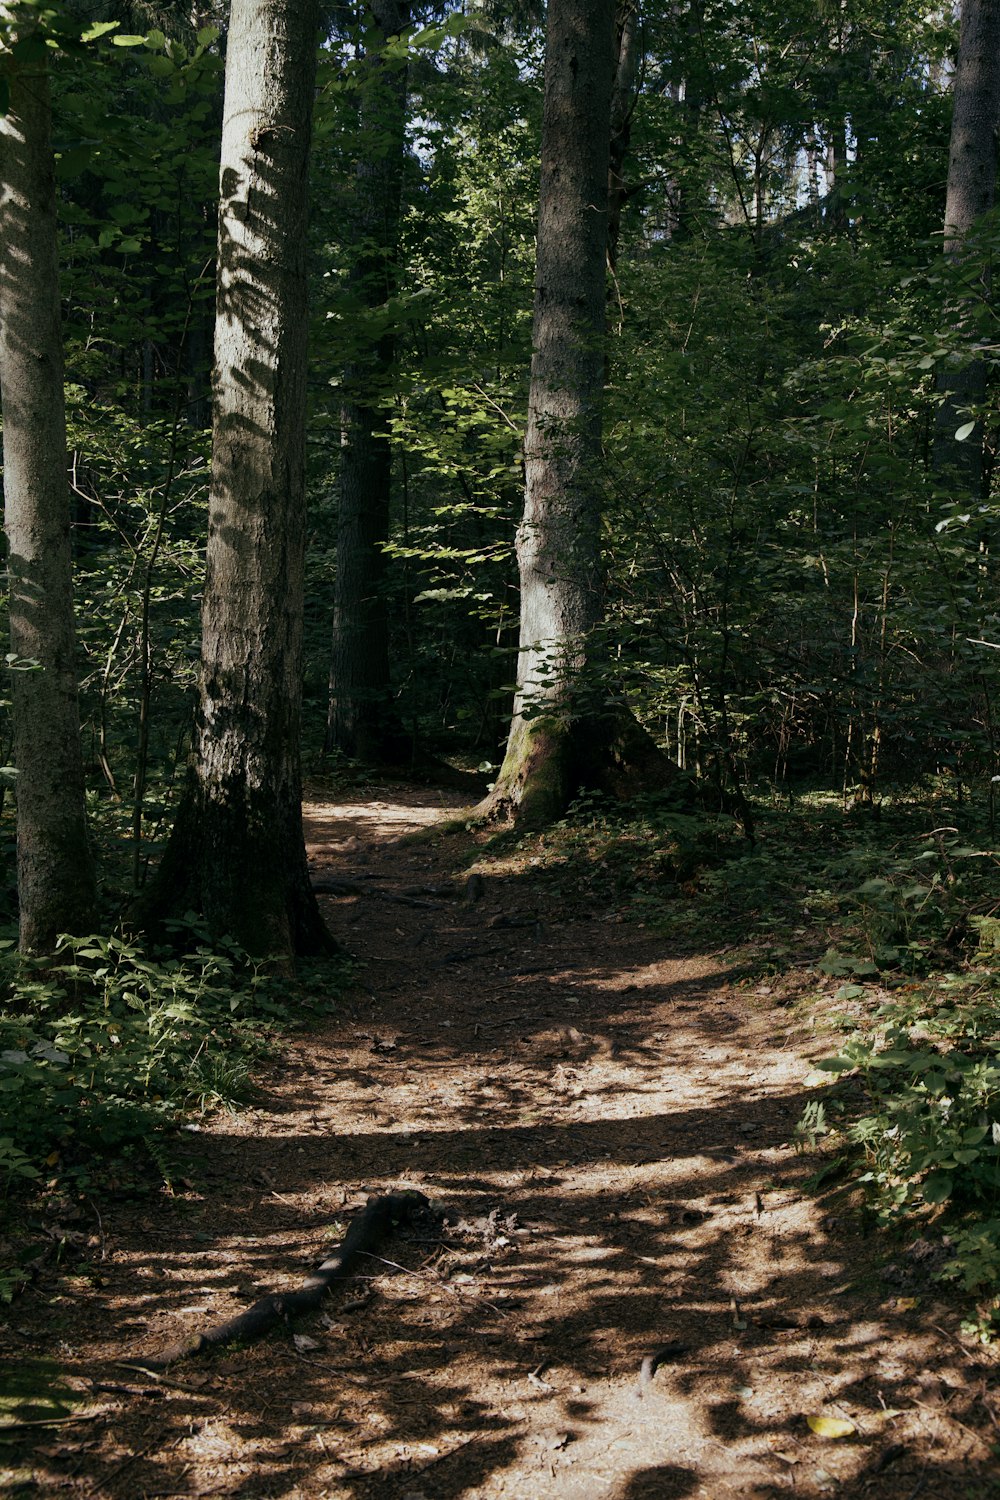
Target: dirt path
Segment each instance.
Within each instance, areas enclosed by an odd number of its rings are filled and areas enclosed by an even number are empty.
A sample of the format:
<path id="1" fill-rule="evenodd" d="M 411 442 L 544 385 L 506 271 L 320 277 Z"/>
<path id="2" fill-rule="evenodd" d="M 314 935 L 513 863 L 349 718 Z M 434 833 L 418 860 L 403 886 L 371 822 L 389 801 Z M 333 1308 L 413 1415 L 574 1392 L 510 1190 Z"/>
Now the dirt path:
<path id="1" fill-rule="evenodd" d="M 318 881 L 347 881 L 357 889 L 323 897 L 333 928 L 364 962 L 357 994 L 326 1029 L 292 1045 L 258 1108 L 213 1121 L 191 1138 L 190 1187 L 103 1224 L 100 1275 L 16 1307 L 4 1350 L 53 1357 L 91 1397 L 90 1421 L 42 1431 L 9 1473 L 15 1494 L 54 1488 L 89 1496 L 213 1495 L 418 1500 L 505 1496 L 567 1500 L 841 1494 L 881 1500 L 997 1496 L 998 1358 L 961 1337 L 958 1316 L 926 1277 L 921 1248 L 896 1247 L 896 1268 L 882 1265 L 883 1244 L 860 1236 L 851 1217 L 831 1218 L 799 1186 L 816 1164 L 790 1147 L 809 1061 L 785 1014 L 727 984 L 724 956 L 671 959 L 668 944 L 610 910 L 571 917 L 544 902 L 528 864 L 495 863 L 468 886 L 458 840 L 407 842 L 403 836 L 452 815 L 449 794 L 381 791 L 378 801 L 310 808 L 308 835 Z M 268 1292 L 295 1285 L 370 1194 L 415 1186 L 449 1212 L 444 1228 L 395 1239 L 300 1332 L 176 1368 L 176 1384 L 153 1384 L 114 1365 L 116 1356 L 147 1356 Z M 809 1431 L 809 1415 L 849 1420 L 856 1434 L 830 1441 Z M 645 1387 L 639 1368 L 656 1351 L 666 1351 Z"/>

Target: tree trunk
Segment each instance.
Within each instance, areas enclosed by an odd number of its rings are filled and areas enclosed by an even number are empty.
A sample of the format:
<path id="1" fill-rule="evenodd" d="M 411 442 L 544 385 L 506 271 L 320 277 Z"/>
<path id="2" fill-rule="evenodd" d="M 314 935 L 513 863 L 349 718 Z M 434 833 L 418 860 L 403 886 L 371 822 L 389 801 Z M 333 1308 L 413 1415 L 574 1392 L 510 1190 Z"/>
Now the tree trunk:
<path id="1" fill-rule="evenodd" d="M 392 453 L 386 403 L 395 357 L 395 334 L 389 328 L 344 372 L 337 553 L 326 747 L 365 761 L 399 764 L 410 759 L 410 743 L 394 711 L 391 694 L 385 548 L 389 538 Z M 361 89 L 360 124 L 361 154 L 355 174 L 356 216 L 353 235 L 360 249 L 350 280 L 350 290 L 368 312 L 383 308 L 395 293 L 406 121 L 406 69 L 385 60 L 385 40 L 403 32 L 410 21 L 410 5 L 402 0 L 370 0 L 370 49 Z"/>
<path id="2" fill-rule="evenodd" d="M 944 254 L 963 265 L 964 279 L 970 284 L 966 302 L 971 324 L 981 301 L 990 292 L 990 261 L 985 246 L 981 258 L 968 240 L 975 223 L 994 205 L 996 180 L 996 131 L 1000 115 L 1000 0 L 962 0 L 959 56 L 953 86 L 953 108 L 944 227 Z M 941 402 L 937 412 L 934 448 L 934 469 L 951 475 L 970 499 L 980 496 L 983 488 L 983 453 L 981 427 L 962 443 L 955 439 L 956 430 L 983 406 L 986 396 L 986 368 L 982 359 L 972 359 L 960 369 L 942 371 L 937 381 Z M 977 340 L 972 327 L 964 334 L 970 343 Z"/>
<path id="3" fill-rule="evenodd" d="M 551 0 L 548 11 L 531 377 L 525 452 L 525 506 L 517 537 L 521 598 L 518 682 L 506 755 L 493 791 L 480 808 L 485 816 L 510 816 L 523 825 L 542 824 L 563 811 L 576 779 L 588 640 L 602 613 L 599 529 L 601 510 L 601 448 L 612 77 L 615 33 L 615 0 Z"/>
<path id="4" fill-rule="evenodd" d="M 228 38 L 221 171 L 214 385 L 213 454 L 198 712 L 189 780 L 147 910 L 159 918 L 197 911 L 215 936 L 230 935 L 252 954 L 277 958 L 330 952 L 335 946 L 323 924 L 309 884 L 301 818 L 300 722 L 305 492 L 307 171 L 317 36 L 317 0 L 233 0 Z"/>
<path id="5" fill-rule="evenodd" d="M 37 664 L 34 669 L 12 671 L 13 757 L 17 772 L 17 862 L 21 951 L 52 953 L 59 932 L 86 932 L 94 923 L 96 887 L 85 817 L 84 780 L 79 727 L 70 551 L 70 522 L 56 226 L 56 206 L 46 45 L 40 36 L 36 55 L 31 53 L 28 26 L 16 30 L 15 8 L 0 4 L 0 77 L 9 88 L 9 108 L 0 118 L 0 381 L 2 397 L 5 519 L 10 597 L 10 652 Z M 16 61 L 9 46 L 20 37 L 22 49 Z"/>
<path id="6" fill-rule="evenodd" d="M 628 197 L 628 190 L 624 175 L 624 165 L 630 144 L 632 116 L 636 100 L 636 86 L 642 57 L 638 0 L 620 0 L 616 10 L 617 60 L 614 70 L 611 103 L 608 196 L 607 261 L 613 275 L 617 268 L 622 213 Z"/>

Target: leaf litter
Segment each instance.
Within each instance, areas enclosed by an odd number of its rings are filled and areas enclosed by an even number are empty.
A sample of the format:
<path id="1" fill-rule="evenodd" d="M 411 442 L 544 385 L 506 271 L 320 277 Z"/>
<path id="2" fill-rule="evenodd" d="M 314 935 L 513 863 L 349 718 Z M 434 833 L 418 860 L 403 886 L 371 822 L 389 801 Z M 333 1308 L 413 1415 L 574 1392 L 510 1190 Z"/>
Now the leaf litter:
<path id="1" fill-rule="evenodd" d="M 848 1207 L 833 1216 L 804 1189 L 817 1158 L 794 1148 L 816 1044 L 786 1009 L 769 1010 L 730 978 L 720 953 L 687 954 L 619 908 L 564 896 L 525 847 L 495 858 L 475 831 L 435 839 L 434 826 L 456 818 L 454 795 L 402 787 L 382 790 L 378 804 L 319 802 L 308 810 L 309 853 L 332 887 L 321 898 L 332 927 L 364 964 L 357 991 L 325 1028 L 293 1039 L 253 1105 L 183 1135 L 187 1187 L 172 1198 L 102 1205 L 106 1251 L 100 1284 L 63 1287 L 58 1267 L 44 1268 L 0 1336 L 6 1361 L 46 1358 L 103 1395 L 84 1444 L 57 1444 L 23 1427 L 3 1445 L 8 1484 L 125 1500 L 139 1494 L 499 1500 L 629 1500 L 712 1495 L 840 1495 L 889 1500 L 918 1489 L 948 1500 L 991 1494 L 997 1423 L 997 1357 L 960 1334 L 962 1313 L 931 1281 L 921 1300 L 885 1298 L 884 1246 Z M 235 1315 L 257 1295 L 296 1283 L 370 1196 L 411 1189 L 427 1194 L 440 1217 L 391 1241 L 312 1318 L 253 1347 L 220 1350 L 182 1381 L 158 1379 L 163 1399 L 152 1404 L 121 1383 L 120 1359 L 150 1360 L 205 1319 Z M 429 919 L 426 910 L 367 899 L 374 879 L 387 896 L 463 891 L 463 869 L 477 863 L 476 899 L 444 900 Z M 351 864 L 366 852 L 363 884 Z"/>

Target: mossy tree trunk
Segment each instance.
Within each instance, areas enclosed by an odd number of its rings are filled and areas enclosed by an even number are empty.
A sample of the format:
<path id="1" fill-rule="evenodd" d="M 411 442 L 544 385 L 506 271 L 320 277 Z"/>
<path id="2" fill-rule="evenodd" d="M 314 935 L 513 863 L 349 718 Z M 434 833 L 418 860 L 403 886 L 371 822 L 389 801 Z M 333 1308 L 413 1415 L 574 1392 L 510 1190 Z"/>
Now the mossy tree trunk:
<path id="1" fill-rule="evenodd" d="M 278 957 L 329 952 L 336 946 L 325 929 L 308 878 L 301 814 L 300 723 L 305 493 L 307 175 L 318 22 L 316 0 L 233 0 L 228 39 L 221 172 L 215 353 L 212 474 L 199 699 L 190 775 L 174 828 L 146 910 L 158 920 L 192 910 L 204 918 L 213 936 L 230 935 L 253 954 Z"/>
<path id="2" fill-rule="evenodd" d="M 953 87 L 953 107 L 944 227 L 944 253 L 961 266 L 967 287 L 957 329 L 964 342 L 973 344 L 993 335 L 977 329 L 991 290 L 991 259 L 987 245 L 979 252 L 970 237 L 978 220 L 994 206 L 996 185 L 997 128 L 1000 123 L 1000 0 L 962 0 L 959 53 Z M 955 433 L 982 412 L 986 399 L 986 367 L 983 359 L 969 358 L 958 368 L 943 369 L 937 383 L 941 399 L 937 414 L 933 457 L 935 470 L 956 482 L 962 491 L 955 499 L 980 497 L 984 489 L 982 422 L 961 442 Z"/>
<path id="3" fill-rule="evenodd" d="M 386 323 L 386 308 L 397 290 L 399 225 L 405 149 L 407 70 L 399 58 L 386 54 L 386 42 L 407 29 L 411 7 L 405 0 L 370 0 L 359 118 L 361 149 L 354 179 L 355 211 L 352 233 L 358 249 L 349 287 L 365 312 L 375 314 L 381 329 L 344 371 L 341 416 L 340 494 L 326 748 L 374 763 L 400 764 L 410 759 L 411 747 L 394 708 L 391 686 L 385 550 L 389 540 L 392 457 L 387 404 L 395 358 L 395 332 Z"/>
<path id="4" fill-rule="evenodd" d="M 4 488 L 11 654 L 34 663 L 32 669 L 12 671 L 13 755 L 16 772 L 19 939 L 22 952 L 52 953 L 59 932 L 85 933 L 94 923 L 96 898 L 94 870 L 87 832 L 76 676 L 56 213 L 47 46 L 25 10 L 0 4 L 0 81 L 6 85 L 7 106 L 0 118 L 0 385 L 2 389 Z"/>

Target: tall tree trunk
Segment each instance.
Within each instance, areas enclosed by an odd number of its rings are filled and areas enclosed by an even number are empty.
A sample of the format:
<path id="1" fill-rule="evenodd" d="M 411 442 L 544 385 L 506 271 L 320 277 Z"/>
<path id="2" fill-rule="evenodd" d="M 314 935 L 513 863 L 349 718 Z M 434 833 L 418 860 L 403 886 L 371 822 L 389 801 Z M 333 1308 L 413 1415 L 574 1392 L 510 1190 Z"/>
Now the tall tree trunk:
<path id="1" fill-rule="evenodd" d="M 628 197 L 624 168 L 630 142 L 632 117 L 636 100 L 636 86 L 642 57 L 638 0 L 619 0 L 616 10 L 617 61 L 614 69 L 611 101 L 608 194 L 607 256 L 609 268 L 614 275 L 617 267 L 622 213 Z"/>
<path id="2" fill-rule="evenodd" d="M 8 108 L 0 118 L 0 383 L 2 390 L 4 489 L 10 599 L 10 652 L 38 666 L 12 672 L 14 762 L 17 770 L 17 863 L 21 951 L 50 953 L 60 932 L 85 932 L 94 922 L 96 887 L 85 817 L 84 780 L 79 727 L 70 548 L 70 522 L 56 226 L 56 206 L 46 45 L 41 37 L 32 55 L 29 26 L 18 27 L 16 6 L 0 5 L 0 77 L 9 90 Z M 20 39 L 19 58 L 10 49 Z"/>
<path id="3" fill-rule="evenodd" d="M 968 240 L 975 223 L 995 204 L 997 131 L 1000 120 L 1000 0 L 962 0 L 959 56 L 953 86 L 953 107 L 944 226 L 944 254 L 963 265 L 964 278 L 971 284 L 965 305 L 971 315 L 990 290 L 990 261 L 985 252 L 980 261 Z M 986 400 L 986 368 L 982 359 L 972 359 L 959 370 L 945 370 L 938 377 L 938 391 L 942 398 L 937 414 L 934 449 L 934 467 L 940 474 L 950 473 L 969 497 L 980 496 L 983 484 L 983 456 L 981 428 L 963 443 L 956 440 L 955 432 Z"/>
<path id="4" fill-rule="evenodd" d="M 317 0 L 233 0 L 228 38 L 220 190 L 212 474 L 199 699 L 190 777 L 147 909 L 158 917 L 200 912 L 214 935 L 230 934 L 251 953 L 279 957 L 333 950 L 309 884 L 301 818 L 300 723 L 305 493 L 307 171 L 317 37 Z"/>
<path id="5" fill-rule="evenodd" d="M 588 640 L 602 612 L 599 531 L 601 508 L 601 451 L 610 128 L 615 29 L 615 0 L 550 0 L 548 11 L 531 375 L 525 453 L 525 505 L 516 540 L 521 594 L 518 682 L 507 750 L 494 790 L 481 808 L 483 814 L 510 816 L 524 825 L 545 822 L 563 810 L 574 780 Z"/>
<path id="6" fill-rule="evenodd" d="M 385 548 L 389 538 L 392 453 L 386 402 L 395 356 L 395 335 L 389 328 L 344 372 L 337 553 L 326 747 L 366 761 L 398 763 L 409 759 L 411 747 L 392 706 Z M 350 288 L 366 310 L 382 309 L 396 292 L 398 243 L 406 122 L 406 68 L 385 58 L 385 42 L 407 29 L 411 6 L 403 0 L 370 0 L 369 54 L 361 85 L 360 126 L 361 154 L 356 168 L 354 236 L 360 250 L 350 278 Z"/>

